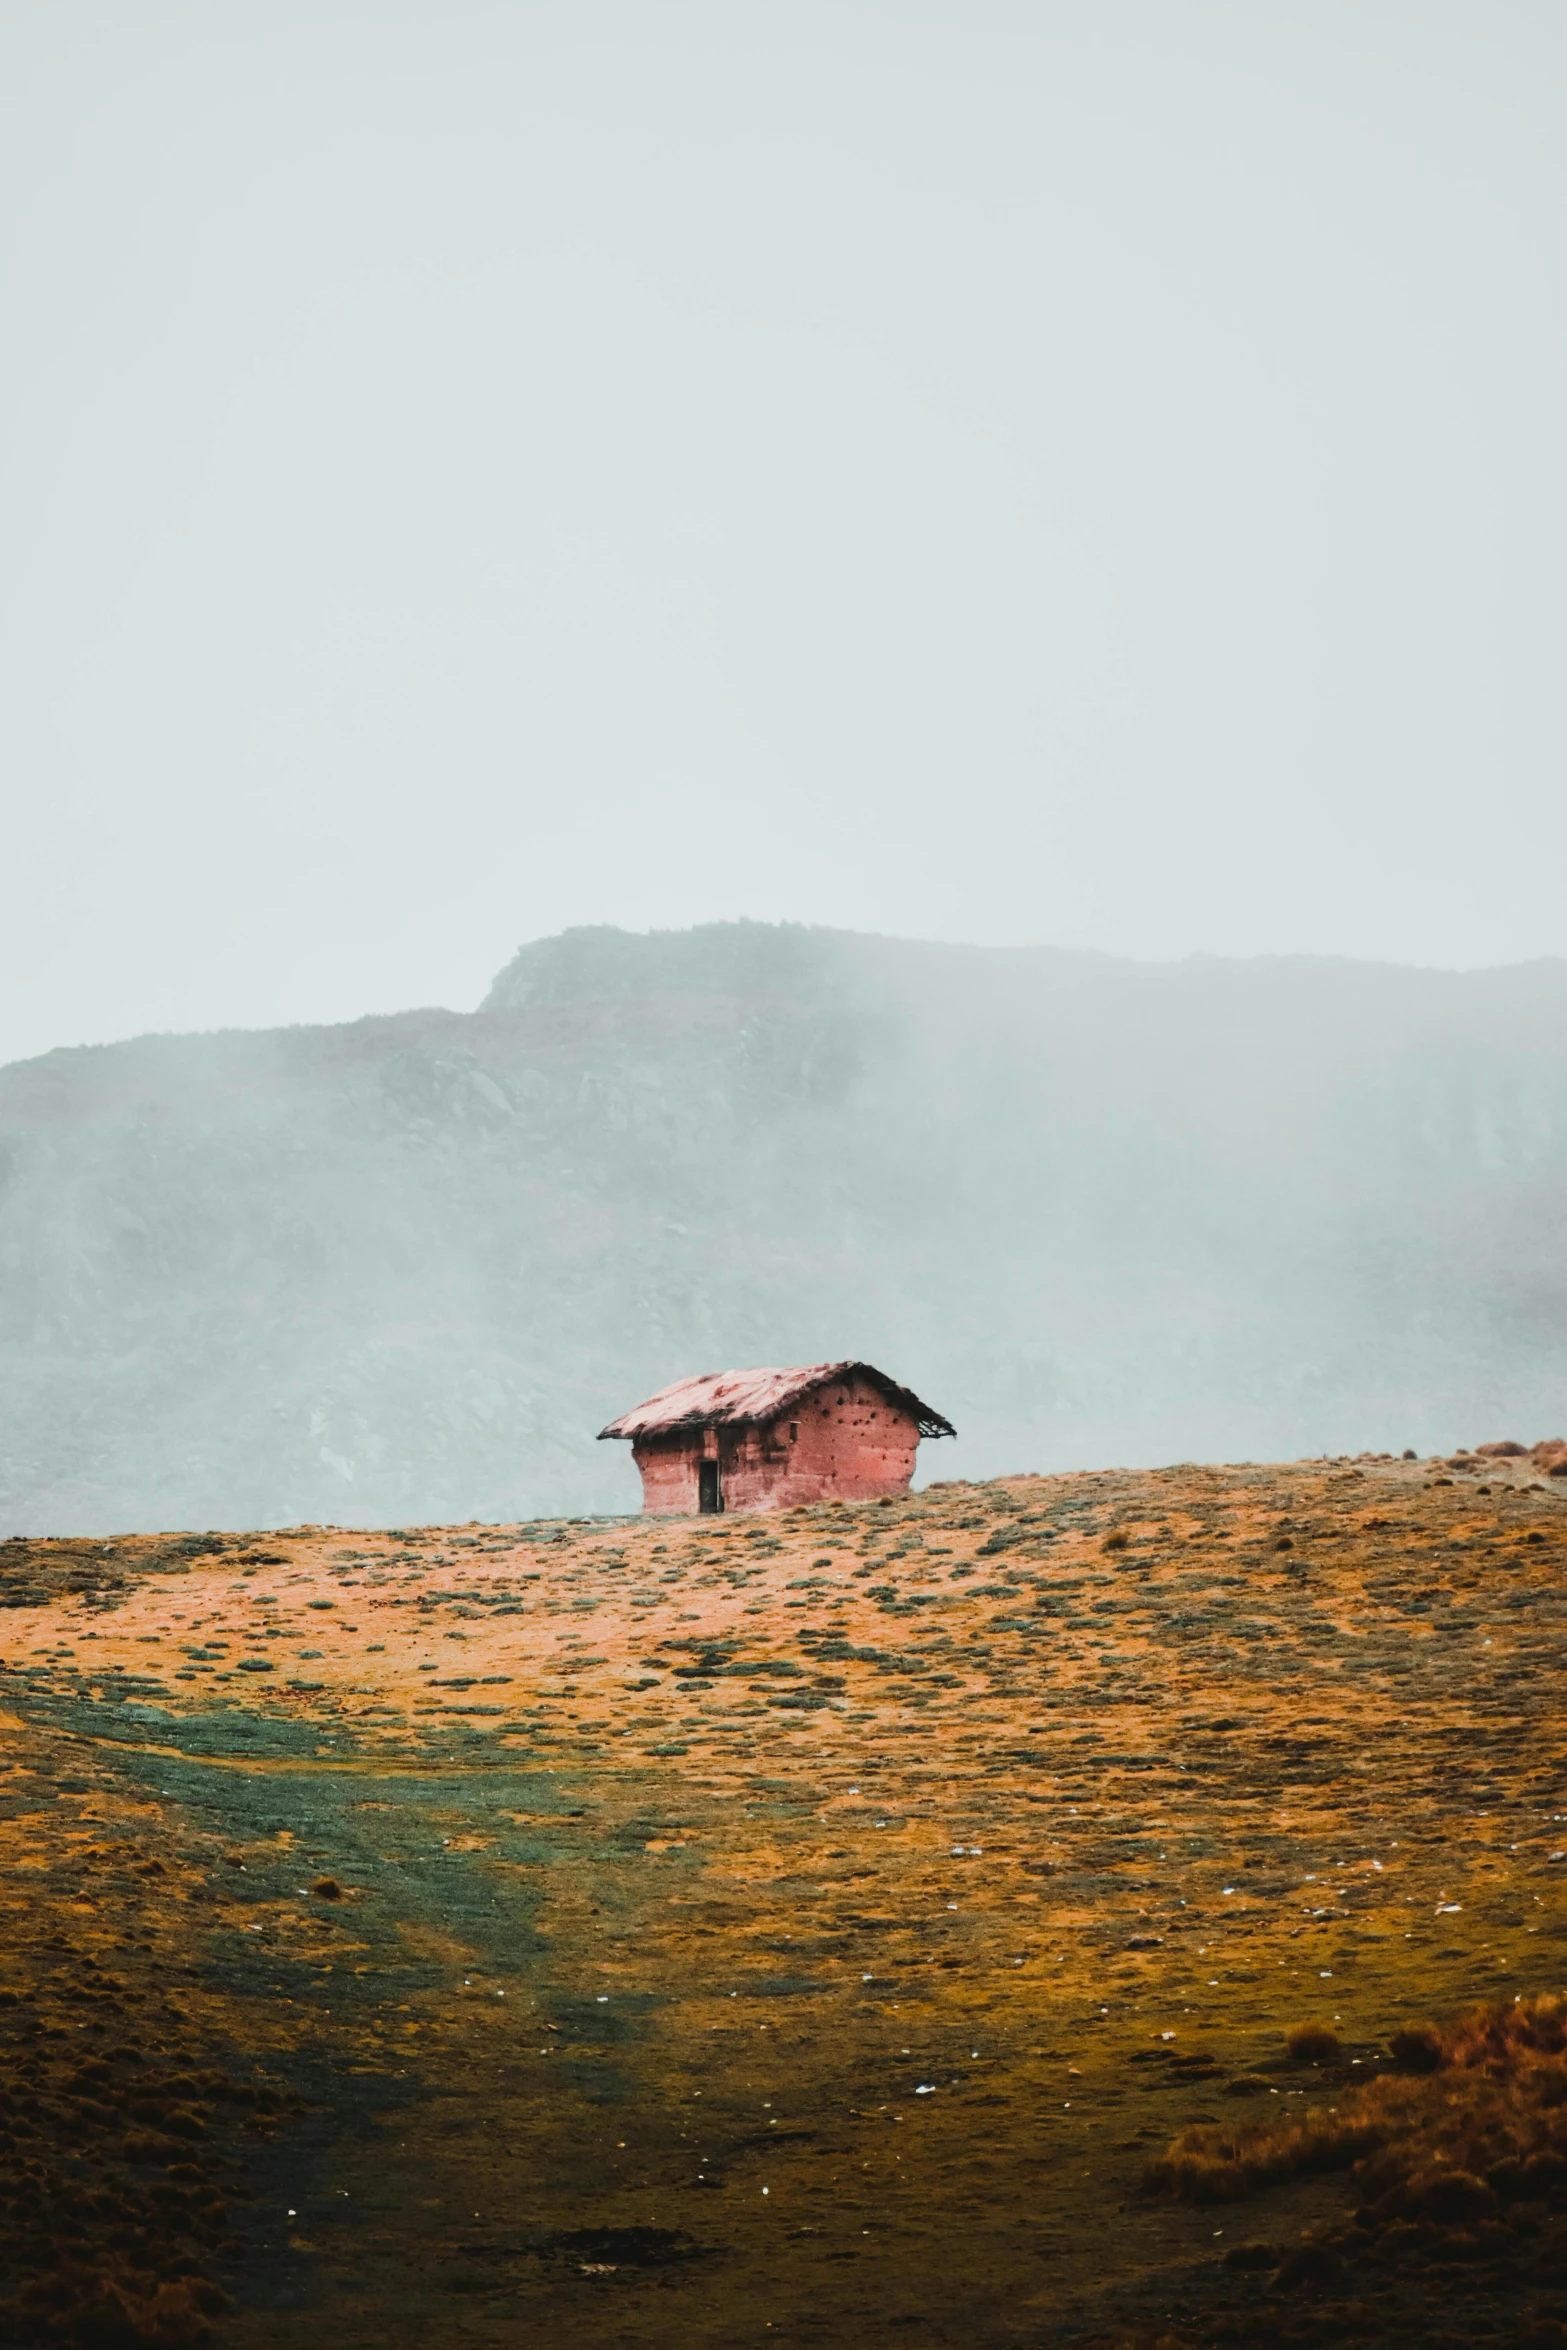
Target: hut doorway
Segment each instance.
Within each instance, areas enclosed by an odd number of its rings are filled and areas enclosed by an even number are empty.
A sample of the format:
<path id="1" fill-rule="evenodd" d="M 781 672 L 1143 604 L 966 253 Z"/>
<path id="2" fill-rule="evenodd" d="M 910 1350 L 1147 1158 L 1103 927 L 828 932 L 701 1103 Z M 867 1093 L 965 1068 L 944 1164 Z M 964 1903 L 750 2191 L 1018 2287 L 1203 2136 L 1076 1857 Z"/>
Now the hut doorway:
<path id="1" fill-rule="evenodd" d="M 705 1459 L 699 1462 L 699 1514 L 717 1514 L 722 1511 L 723 1505 L 718 1461 Z"/>

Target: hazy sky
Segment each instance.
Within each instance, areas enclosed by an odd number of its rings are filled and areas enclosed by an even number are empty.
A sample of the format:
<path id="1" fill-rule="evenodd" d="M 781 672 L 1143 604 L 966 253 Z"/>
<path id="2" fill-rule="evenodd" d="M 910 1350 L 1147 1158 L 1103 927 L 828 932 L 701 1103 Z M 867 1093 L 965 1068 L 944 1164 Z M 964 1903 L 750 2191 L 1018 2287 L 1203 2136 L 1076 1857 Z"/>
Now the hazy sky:
<path id="1" fill-rule="evenodd" d="M 896 0 L 508 0 L 9 0 L 0 15 L 0 766 L 8 888 L 0 939 L 0 1058 L 143 1029 L 344 1017 L 426 1001 L 469 1006 L 521 939 L 588 920 L 642 927 L 748 914 L 979 941 L 1051 941 L 1153 955 L 1302 949 L 1465 965 L 1567 951 L 1563 565 L 1567 539 L 1567 11 L 1558 0 Z"/>

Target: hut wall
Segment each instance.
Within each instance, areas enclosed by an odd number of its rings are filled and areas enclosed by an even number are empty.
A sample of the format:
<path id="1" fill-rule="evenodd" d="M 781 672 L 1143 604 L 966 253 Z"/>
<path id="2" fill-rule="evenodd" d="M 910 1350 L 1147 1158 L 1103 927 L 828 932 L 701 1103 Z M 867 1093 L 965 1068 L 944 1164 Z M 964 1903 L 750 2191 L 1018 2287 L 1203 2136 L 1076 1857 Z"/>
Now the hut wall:
<path id="1" fill-rule="evenodd" d="M 657 1441 L 637 1440 L 632 1454 L 643 1476 L 645 1511 L 676 1514 L 698 1511 L 698 1460 L 718 1454 L 725 1512 L 757 1512 L 831 1499 L 875 1499 L 907 1492 L 913 1473 L 919 1439 L 915 1421 L 868 1382 L 854 1378 L 833 1381 L 803 1397 L 776 1420 L 762 1425 L 687 1431 Z"/>
<path id="2" fill-rule="evenodd" d="M 717 1449 L 710 1432 L 688 1430 L 657 1438 L 637 1438 L 633 1443 L 633 1459 L 643 1479 L 643 1512 L 659 1514 L 696 1514 L 699 1502 L 698 1464 L 703 1457 L 713 1457 Z"/>

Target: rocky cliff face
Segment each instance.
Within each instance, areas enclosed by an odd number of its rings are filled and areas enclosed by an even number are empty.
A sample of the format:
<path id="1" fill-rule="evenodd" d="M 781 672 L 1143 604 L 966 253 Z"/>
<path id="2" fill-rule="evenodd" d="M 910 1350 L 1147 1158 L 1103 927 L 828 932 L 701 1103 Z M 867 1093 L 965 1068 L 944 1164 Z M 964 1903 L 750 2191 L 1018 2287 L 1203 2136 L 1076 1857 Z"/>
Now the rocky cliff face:
<path id="1" fill-rule="evenodd" d="M 1461 976 L 1306 960 L 1142 966 L 1062 953 L 964 950 L 742 923 L 648 938 L 584 930 L 522 949 L 475 1015 L 423 1011 L 332 1028 L 159 1039 L 51 1054 L 0 1073 L 0 1532 L 475 1517 L 637 1506 L 630 1459 L 592 1436 L 611 1414 L 679 1375 L 733 1364 L 859 1358 L 880 1362 L 953 1418 L 959 1441 L 923 1449 L 920 1475 L 1540 1436 L 1567 1422 L 1567 964 Z"/>

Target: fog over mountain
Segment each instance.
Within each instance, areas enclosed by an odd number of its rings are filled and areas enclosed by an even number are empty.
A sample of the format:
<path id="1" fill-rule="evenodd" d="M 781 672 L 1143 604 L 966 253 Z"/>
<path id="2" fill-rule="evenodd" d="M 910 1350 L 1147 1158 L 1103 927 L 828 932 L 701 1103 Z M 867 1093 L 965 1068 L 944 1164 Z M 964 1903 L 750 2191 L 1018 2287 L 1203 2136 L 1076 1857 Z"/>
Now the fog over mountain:
<path id="1" fill-rule="evenodd" d="M 958 1441 L 922 1447 L 920 1476 L 1465 1442 L 1567 1427 L 1567 962 L 1461 974 L 1309 959 L 1143 964 L 1048 950 L 969 949 L 745 922 L 646 936 L 585 928 L 523 947 L 473 1015 L 432 1009 L 331 1027 L 176 1036 L 53 1052 L 0 1072 L 0 1533 L 472 1518 L 636 1507 L 628 1450 L 594 1442 L 610 1415 L 684 1372 L 857 1355 L 878 1362 L 956 1421 Z"/>

